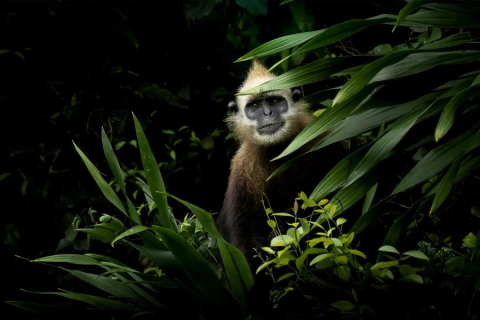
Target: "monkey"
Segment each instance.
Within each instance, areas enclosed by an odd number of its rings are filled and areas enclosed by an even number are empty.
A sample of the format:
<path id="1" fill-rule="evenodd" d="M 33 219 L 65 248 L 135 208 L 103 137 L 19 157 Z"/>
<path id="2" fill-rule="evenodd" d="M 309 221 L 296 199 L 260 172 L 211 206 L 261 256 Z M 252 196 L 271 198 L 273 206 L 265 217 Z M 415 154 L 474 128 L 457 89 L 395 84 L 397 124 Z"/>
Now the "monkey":
<path id="1" fill-rule="evenodd" d="M 313 119 L 308 105 L 300 100 L 302 95 L 299 89 L 283 89 L 281 90 L 267 91 L 252 95 L 238 95 L 235 100 L 229 103 L 231 113 L 225 120 L 229 128 L 234 134 L 239 145 L 237 150 L 231 161 L 229 178 L 222 208 L 217 219 L 218 228 L 223 237 L 243 253 L 251 267 L 253 266 L 254 249 L 269 245 L 268 238 L 271 230 L 267 223 L 264 198 L 275 212 L 281 212 L 292 207 L 294 200 L 300 191 L 312 191 L 315 184 L 319 182 L 318 169 L 324 167 L 317 152 L 293 168 L 268 181 L 269 175 L 284 162 L 309 150 L 322 136 L 308 143 L 294 153 L 282 159 L 284 161 L 270 161 L 283 151 L 289 144 Z M 246 78 L 237 91 L 241 92 L 252 88 L 277 77 L 256 59 L 252 63 Z"/>

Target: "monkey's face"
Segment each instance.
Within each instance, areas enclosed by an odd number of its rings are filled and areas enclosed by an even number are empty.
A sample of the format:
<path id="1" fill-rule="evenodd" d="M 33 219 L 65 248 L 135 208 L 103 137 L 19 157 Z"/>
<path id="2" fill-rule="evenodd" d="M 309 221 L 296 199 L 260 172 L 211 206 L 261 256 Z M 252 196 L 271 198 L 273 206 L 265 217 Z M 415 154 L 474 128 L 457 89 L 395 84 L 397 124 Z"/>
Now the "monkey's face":
<path id="1" fill-rule="evenodd" d="M 297 90 L 277 90 L 254 95 L 242 96 L 238 96 L 235 102 L 229 104 L 232 114 L 227 120 L 230 124 L 232 129 L 241 141 L 249 141 L 255 144 L 268 146 L 284 142 L 292 139 L 299 131 L 299 123 L 303 121 L 304 117 L 304 106 L 298 102 L 300 92 Z"/>
<path id="2" fill-rule="evenodd" d="M 281 96 L 276 95 L 268 96 L 259 95 L 250 100 L 245 106 L 244 112 L 247 118 L 255 122 L 256 131 L 259 135 L 264 136 L 273 135 L 285 126 L 284 114 L 288 111 L 289 108 L 287 100 Z"/>

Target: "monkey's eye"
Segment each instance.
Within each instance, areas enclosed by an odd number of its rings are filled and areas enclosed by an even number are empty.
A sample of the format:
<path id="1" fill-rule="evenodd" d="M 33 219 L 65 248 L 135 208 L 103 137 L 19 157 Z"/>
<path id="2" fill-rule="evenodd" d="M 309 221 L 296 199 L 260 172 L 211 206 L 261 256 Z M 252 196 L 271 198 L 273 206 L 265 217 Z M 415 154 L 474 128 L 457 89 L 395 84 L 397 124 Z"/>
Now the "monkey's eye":
<path id="1" fill-rule="evenodd" d="M 279 101 L 276 99 L 272 101 L 272 105 L 275 106 L 279 104 Z"/>
<path id="2" fill-rule="evenodd" d="M 256 109 L 257 109 L 259 108 L 259 104 L 257 103 L 255 103 L 251 105 L 251 108 Z"/>

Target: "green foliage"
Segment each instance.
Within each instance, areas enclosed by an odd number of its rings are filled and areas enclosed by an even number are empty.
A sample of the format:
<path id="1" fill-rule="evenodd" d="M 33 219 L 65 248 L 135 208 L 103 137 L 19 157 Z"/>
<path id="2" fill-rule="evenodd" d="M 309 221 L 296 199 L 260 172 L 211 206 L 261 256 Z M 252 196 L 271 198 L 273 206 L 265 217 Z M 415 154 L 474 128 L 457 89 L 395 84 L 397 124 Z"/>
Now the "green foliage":
<path id="1" fill-rule="evenodd" d="M 38 292 L 42 294 L 57 295 L 70 299 L 81 301 L 91 305 L 97 310 L 107 309 L 114 313 L 118 311 L 134 316 L 149 312 L 170 315 L 176 311 L 177 299 L 165 297 L 173 288 L 183 301 L 188 299 L 205 311 L 191 310 L 192 314 L 204 311 L 206 316 L 217 313 L 236 318 L 241 313 L 246 315 L 248 311 L 247 293 L 254 283 L 247 262 L 239 250 L 226 243 L 217 231 L 213 219 L 209 213 L 189 203 L 173 197 L 191 210 L 192 215 L 186 215 L 183 221 L 177 221 L 169 208 L 161 174 L 148 142 L 138 121 L 134 115 L 139 150 L 142 156 L 146 180 L 139 185 L 148 187 L 141 189 L 150 203 L 149 217 L 140 218 L 127 193 L 124 180 L 125 174 L 120 167 L 106 134 L 102 129 L 102 139 L 105 155 L 117 183 L 120 187 L 128 207 L 128 211 L 116 193 L 102 177 L 98 170 L 79 148 L 75 146 L 91 174 L 108 200 L 119 210 L 130 218 L 130 223 L 123 223 L 113 216 L 104 214 L 95 220 L 96 212 L 90 212 L 95 223 L 92 227 L 79 228 L 81 221 L 78 217 L 73 222 L 74 231 L 85 232 L 89 238 L 109 243 L 113 246 L 129 246 L 143 254 L 149 262 L 149 267 L 144 270 L 129 267 L 123 263 L 104 256 L 94 255 L 60 254 L 32 260 L 33 262 L 56 265 L 60 263 L 78 266 L 96 266 L 96 273 L 61 267 L 57 267 L 99 289 L 98 295 L 87 295 L 82 293 Z M 12 301 L 12 305 L 25 306 Z"/>

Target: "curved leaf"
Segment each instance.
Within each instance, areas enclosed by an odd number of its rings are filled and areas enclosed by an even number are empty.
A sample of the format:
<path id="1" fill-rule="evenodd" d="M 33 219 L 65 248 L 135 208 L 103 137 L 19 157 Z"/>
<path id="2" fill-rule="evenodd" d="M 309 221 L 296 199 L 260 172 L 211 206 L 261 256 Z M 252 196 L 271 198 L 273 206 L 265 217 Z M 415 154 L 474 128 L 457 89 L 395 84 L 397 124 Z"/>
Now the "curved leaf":
<path id="1" fill-rule="evenodd" d="M 449 131 L 453 124 L 456 110 L 464 101 L 473 97 L 479 95 L 480 84 L 477 84 L 466 89 L 460 92 L 453 97 L 448 103 L 444 109 L 437 124 L 435 132 L 435 139 L 437 142 Z"/>
<path id="2" fill-rule="evenodd" d="M 405 190 L 433 176 L 438 173 L 464 153 L 469 145 L 472 137 L 475 131 L 475 127 L 471 129 L 439 146 L 432 150 L 424 157 L 415 166 L 399 183 L 392 193 L 392 195 Z"/>
<path id="3" fill-rule="evenodd" d="M 128 215 L 123 204 L 115 192 L 108 183 L 104 180 L 99 171 L 93 164 L 86 156 L 76 145 L 73 141 L 72 141 L 76 150 L 84 162 L 88 170 L 103 193 L 108 200 L 113 204 L 123 213 L 128 217 Z"/>
<path id="4" fill-rule="evenodd" d="M 164 241 L 178 261 L 180 265 L 192 283 L 207 301 L 211 301 L 216 305 L 220 305 L 224 308 L 230 308 L 234 311 L 236 305 L 233 298 L 220 281 L 216 274 L 202 255 L 180 235 L 167 228 L 154 226 L 151 229 L 157 233 L 160 238 Z"/>
<path id="5" fill-rule="evenodd" d="M 368 63 L 377 58 L 376 56 L 352 56 L 348 57 L 328 58 L 319 60 L 303 66 L 298 67 L 260 85 L 248 90 L 235 94 L 238 95 L 247 95 L 254 94 L 266 91 L 296 87 L 315 82 L 341 71 L 358 65 L 362 65 Z"/>
<path id="6" fill-rule="evenodd" d="M 136 132 L 144 170 L 151 193 L 152 197 L 156 204 L 160 220 L 163 225 L 172 230 L 177 230 L 177 226 L 170 214 L 167 202 L 166 195 L 159 193 L 156 191 L 165 192 L 165 186 L 159 168 L 143 130 L 135 115 L 133 114 Z"/>
<path id="7" fill-rule="evenodd" d="M 301 33 L 285 36 L 272 40 L 260 46 L 241 57 L 234 62 L 238 62 L 252 59 L 256 57 L 261 57 L 274 54 L 301 44 L 322 33 L 326 29 L 321 29 L 323 30 L 319 30 Z"/>
<path id="8" fill-rule="evenodd" d="M 113 247 L 115 242 L 121 239 L 126 237 L 137 233 L 142 232 L 149 229 L 150 228 L 140 225 L 136 225 L 138 226 L 134 226 L 121 234 L 114 239 L 111 243 L 112 247 Z"/>
<path id="9" fill-rule="evenodd" d="M 453 185 L 455 181 L 456 176 L 461 163 L 462 158 L 455 161 L 440 182 L 437 190 L 429 213 L 431 214 L 437 210 L 448 196 Z"/>

